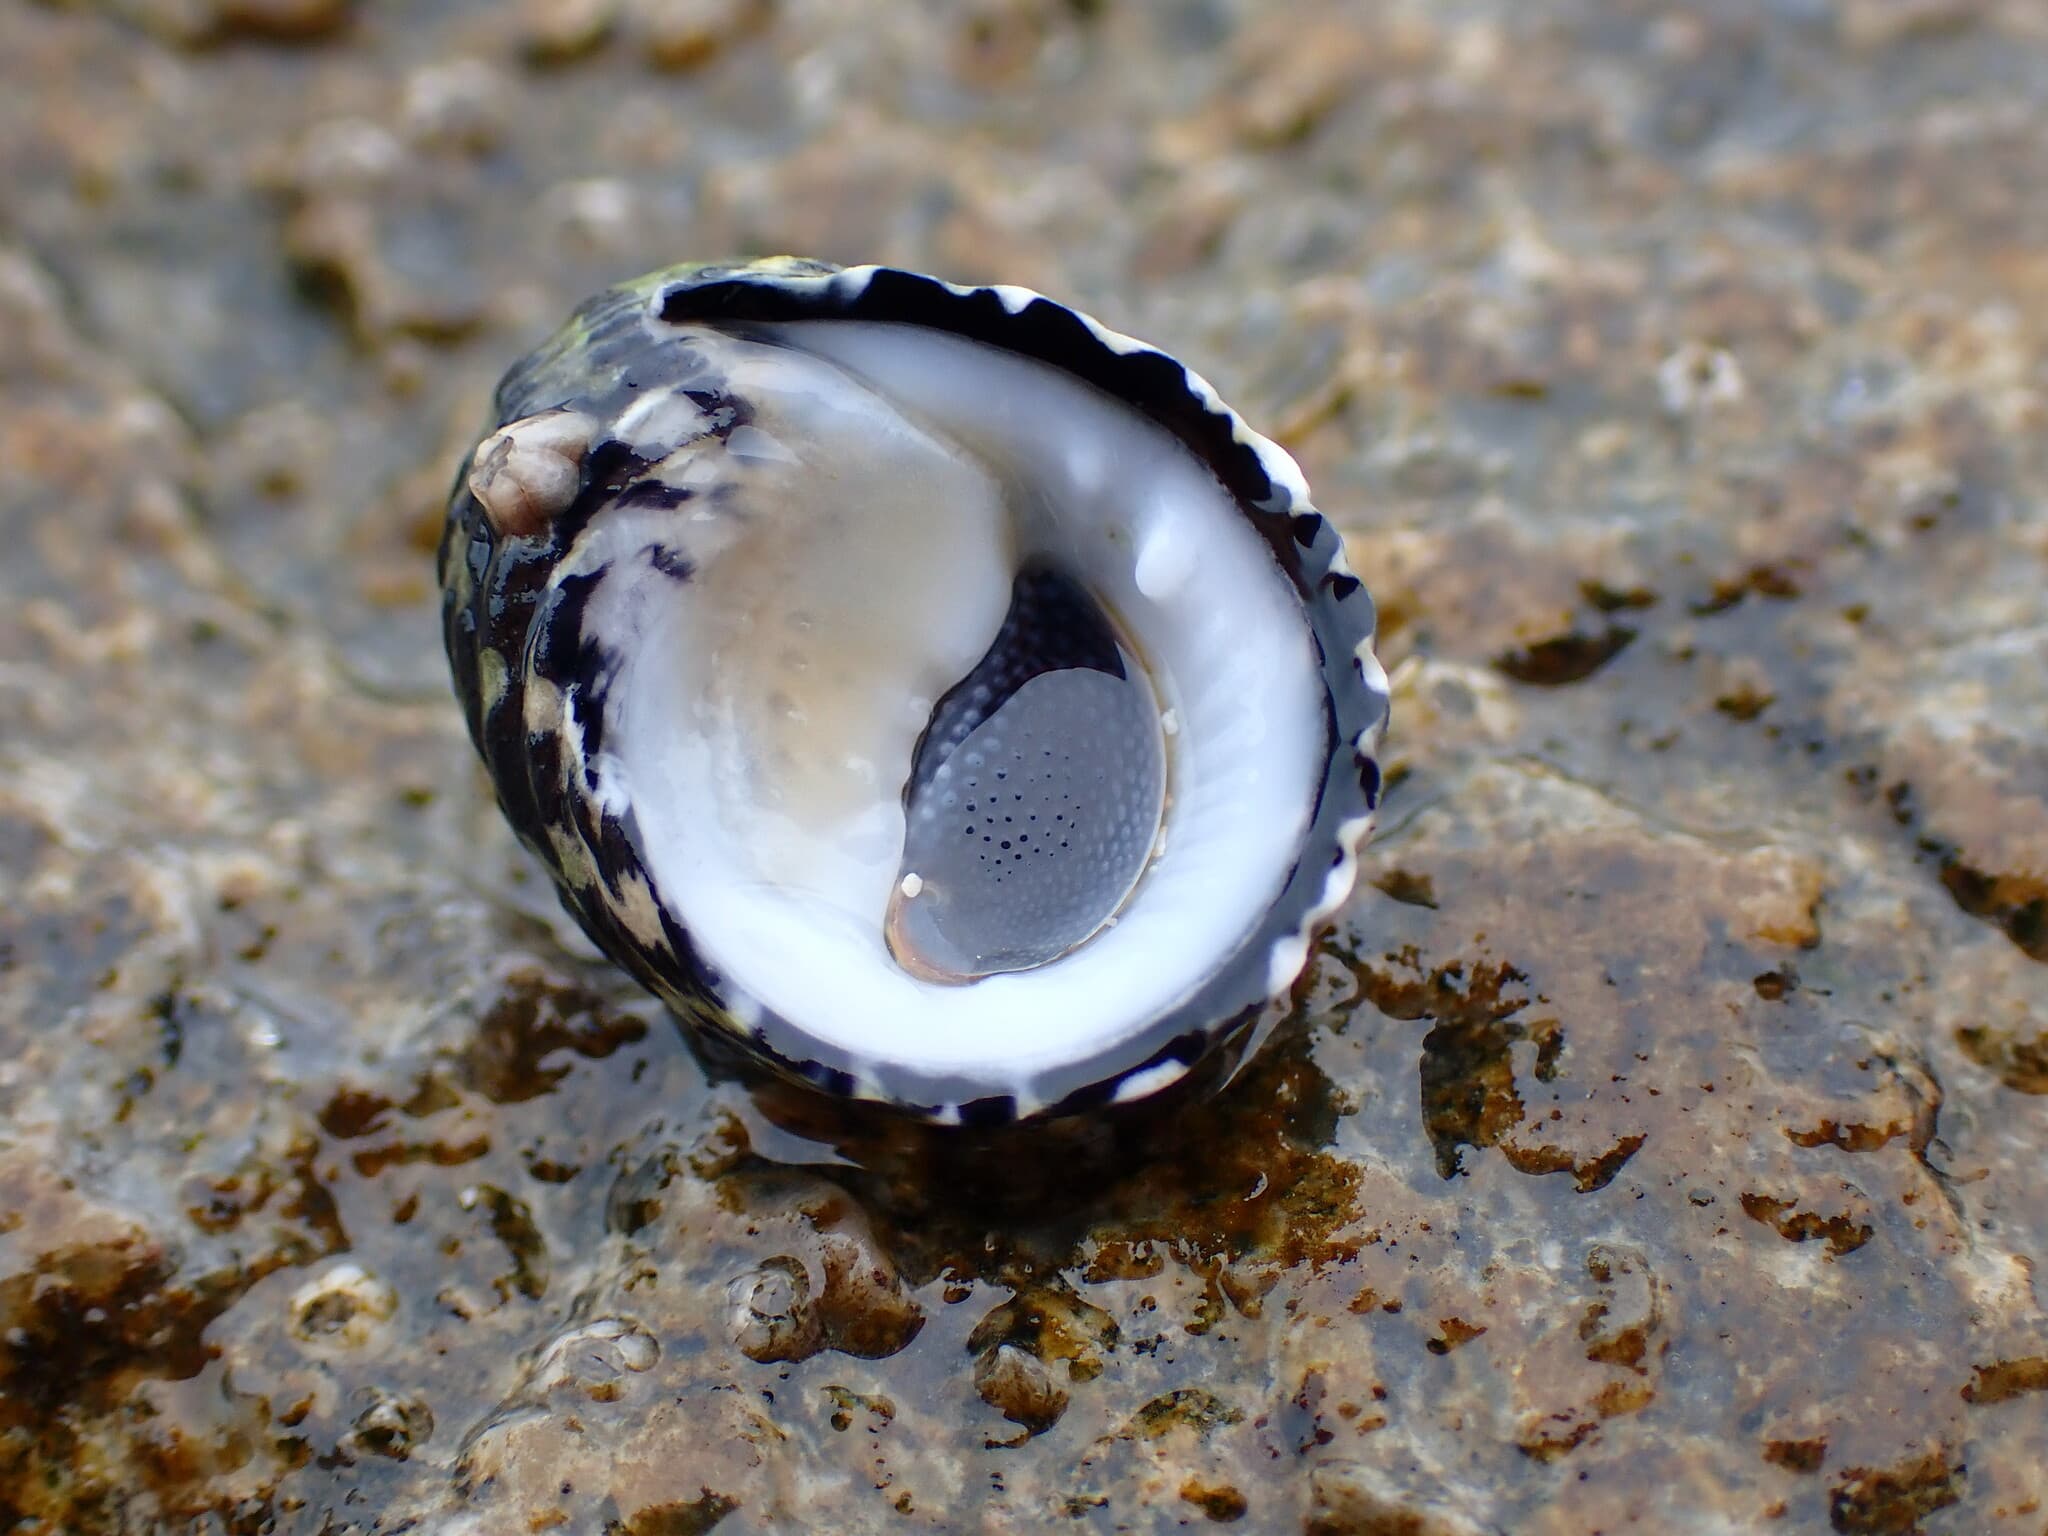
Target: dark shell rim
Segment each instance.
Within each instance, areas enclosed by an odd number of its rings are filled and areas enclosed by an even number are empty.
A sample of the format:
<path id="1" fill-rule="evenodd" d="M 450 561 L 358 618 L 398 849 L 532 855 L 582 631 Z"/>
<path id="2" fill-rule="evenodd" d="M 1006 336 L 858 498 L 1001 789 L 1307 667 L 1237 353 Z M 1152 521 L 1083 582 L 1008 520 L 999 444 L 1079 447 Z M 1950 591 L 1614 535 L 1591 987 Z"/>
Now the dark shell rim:
<path id="1" fill-rule="evenodd" d="M 1285 884 L 1256 927 L 1183 998 L 1104 1048 L 1031 1074 L 928 1072 L 833 1045 L 769 1010 L 698 957 L 674 914 L 660 912 L 671 969 L 604 907 L 618 892 L 613 878 L 578 892 L 564 877 L 550 832 L 568 822 L 600 870 L 624 860 L 642 869 L 634 828 L 601 824 L 577 799 L 584 785 L 580 772 L 555 785 L 530 782 L 534 760 L 494 733 L 479 698 L 477 648 L 512 616 L 497 589 L 524 567 L 518 586 L 533 589 L 532 565 L 560 558 L 564 542 L 495 538 L 459 476 L 442 553 L 447 644 L 472 731 L 510 821 L 554 872 L 565 904 L 602 948 L 689 1020 L 720 1027 L 785 1074 L 838 1096 L 880 1102 L 931 1122 L 986 1126 L 1067 1115 L 1160 1092 L 1230 1040 L 1253 1054 L 1255 1026 L 1269 1002 L 1287 993 L 1306 964 L 1313 934 L 1349 896 L 1381 791 L 1377 752 L 1390 704 L 1385 676 L 1373 654 L 1374 605 L 1348 565 L 1338 531 L 1313 505 L 1300 470 L 1286 452 L 1248 427 L 1206 381 L 1172 357 L 1029 289 L 963 286 L 888 266 L 842 267 L 780 257 L 751 265 L 675 268 L 605 292 L 579 311 L 578 320 L 642 304 L 652 341 L 661 325 L 843 320 L 918 324 L 1046 363 L 1117 398 L 1175 435 L 1211 470 L 1265 540 L 1298 593 L 1320 652 L 1332 748 L 1310 825 Z M 509 371 L 498 392 L 499 425 L 535 408 L 519 387 L 525 371 L 564 345 L 560 337 Z"/>

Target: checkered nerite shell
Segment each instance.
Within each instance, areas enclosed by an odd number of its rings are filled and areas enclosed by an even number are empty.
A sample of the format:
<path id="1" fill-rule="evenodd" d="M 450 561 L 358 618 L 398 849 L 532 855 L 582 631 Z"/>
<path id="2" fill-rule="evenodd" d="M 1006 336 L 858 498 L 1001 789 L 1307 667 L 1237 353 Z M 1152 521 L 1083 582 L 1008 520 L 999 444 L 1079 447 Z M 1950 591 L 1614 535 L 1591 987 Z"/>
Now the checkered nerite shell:
<path id="1" fill-rule="evenodd" d="M 694 1027 L 714 1031 L 773 1068 L 835 1094 L 884 1102 L 932 1122 L 986 1124 L 1069 1113 L 1146 1096 L 1203 1065 L 1223 1072 L 1254 1044 L 1261 1015 L 1301 974 L 1315 930 L 1348 896 L 1381 789 L 1378 750 L 1388 708 L 1386 677 L 1373 656 L 1374 607 L 1290 457 L 1246 426 L 1205 381 L 1172 358 L 1027 289 L 958 286 L 905 271 L 780 258 L 748 264 L 676 267 L 600 293 L 501 380 L 494 401 L 495 425 L 542 423 L 508 448 L 504 432 L 487 436 L 456 482 L 440 553 L 446 647 L 465 718 L 509 822 L 552 874 L 564 905 L 597 944 Z M 761 1005 L 710 964 L 649 878 L 632 806 L 601 802 L 591 764 L 603 746 L 604 702 L 619 660 L 583 620 L 604 570 L 571 569 L 570 555 L 592 520 L 640 486 L 651 464 L 614 427 L 653 384 L 686 388 L 713 433 L 745 423 L 748 403 L 672 340 L 675 326 L 833 320 L 901 322 L 940 330 L 1052 366 L 1118 399 L 1177 437 L 1233 497 L 1299 596 L 1321 658 L 1329 756 L 1302 853 L 1261 923 L 1194 993 L 1092 1057 L 1005 1078 L 972 1078 L 856 1059 Z M 526 479 L 549 493 L 513 500 L 492 496 L 490 470 L 510 452 L 548 452 L 547 423 L 573 423 L 578 449 Z"/>

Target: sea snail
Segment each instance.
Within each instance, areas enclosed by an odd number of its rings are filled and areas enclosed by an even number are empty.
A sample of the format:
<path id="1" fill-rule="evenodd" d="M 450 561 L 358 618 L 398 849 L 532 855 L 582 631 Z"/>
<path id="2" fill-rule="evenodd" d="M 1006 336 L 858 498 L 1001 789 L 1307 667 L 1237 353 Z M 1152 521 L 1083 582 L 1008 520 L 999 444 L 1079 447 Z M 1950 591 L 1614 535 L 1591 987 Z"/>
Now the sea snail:
<path id="1" fill-rule="evenodd" d="M 1246 1039 L 1269 1000 L 1289 992 L 1317 927 L 1347 899 L 1378 798 L 1387 680 L 1372 651 L 1374 608 L 1290 456 L 1241 422 L 1204 380 L 1168 356 L 1026 289 L 957 286 L 904 271 L 784 259 L 674 268 L 601 293 L 500 381 L 490 432 L 457 477 L 441 554 L 446 644 L 470 731 L 511 824 L 551 871 L 565 906 L 604 950 L 688 1021 L 829 1092 L 885 1102 L 930 1121 L 989 1125 L 1143 1098 Z"/>

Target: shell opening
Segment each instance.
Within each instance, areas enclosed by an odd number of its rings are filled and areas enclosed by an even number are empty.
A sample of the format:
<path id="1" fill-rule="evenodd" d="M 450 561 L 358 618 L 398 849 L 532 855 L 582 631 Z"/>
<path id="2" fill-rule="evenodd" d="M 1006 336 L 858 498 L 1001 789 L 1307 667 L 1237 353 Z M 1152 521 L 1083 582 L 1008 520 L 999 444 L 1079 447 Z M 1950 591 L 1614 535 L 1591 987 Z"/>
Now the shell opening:
<path id="1" fill-rule="evenodd" d="M 1054 369 L 935 330 L 878 322 L 814 321 L 686 333 L 726 396 L 697 395 L 686 441 L 635 443 L 652 468 L 585 528 L 553 579 L 601 573 L 583 623 L 618 661 L 605 693 L 604 747 L 592 762 L 601 802 L 631 807 L 645 868 L 705 961 L 730 983 L 858 1059 L 915 1060 L 928 1071 L 1032 1071 L 1107 1048 L 1194 992 L 1252 931 L 1288 880 L 1316 802 L 1327 746 L 1319 656 L 1296 594 L 1268 548 L 1207 468 L 1147 417 Z M 994 786 L 1043 820 L 1080 792 L 1089 807 L 1088 846 L 1038 860 L 983 861 L 983 796 Z"/>

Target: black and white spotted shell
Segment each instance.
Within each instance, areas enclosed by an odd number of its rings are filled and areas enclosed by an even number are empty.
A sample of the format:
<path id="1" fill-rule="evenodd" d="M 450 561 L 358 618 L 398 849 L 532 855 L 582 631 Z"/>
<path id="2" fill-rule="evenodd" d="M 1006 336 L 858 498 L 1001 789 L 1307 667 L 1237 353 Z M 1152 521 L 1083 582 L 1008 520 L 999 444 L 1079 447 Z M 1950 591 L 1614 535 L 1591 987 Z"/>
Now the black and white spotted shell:
<path id="1" fill-rule="evenodd" d="M 607 291 L 586 302 L 558 334 L 507 372 L 495 395 L 495 424 L 457 480 L 440 557 L 446 647 L 470 731 L 511 825 L 551 871 L 565 905 L 595 942 L 685 1019 L 781 1071 L 836 1095 L 883 1102 L 931 1122 L 991 1125 L 1144 1098 L 1207 1063 L 1243 1052 L 1261 1014 L 1303 971 L 1315 931 L 1348 897 L 1381 790 L 1377 752 L 1388 709 L 1386 677 L 1373 656 L 1374 607 L 1289 455 L 1247 427 L 1206 382 L 1174 359 L 1033 292 L 1011 287 L 962 287 L 905 271 L 783 258 L 747 264 L 677 267 Z M 619 622 L 606 583 L 668 581 L 680 597 L 721 578 L 659 530 L 695 510 L 672 467 L 696 448 L 722 450 L 754 418 L 753 405 L 696 336 L 781 337 L 780 326 L 908 326 L 1036 365 L 1126 408 L 1168 435 L 1221 487 L 1297 600 L 1311 641 L 1303 650 L 1320 710 L 1321 754 L 1305 785 L 1300 835 L 1273 894 L 1187 984 L 1137 1017 L 1110 1019 L 1065 1058 L 933 1065 L 894 1047 L 886 1017 L 851 1044 L 841 1021 L 782 1016 L 723 966 L 650 872 L 649 807 L 613 773 L 620 683 L 637 630 Z M 1172 868 L 1174 846 L 1154 849 L 1131 901 Z M 806 964 L 807 936 L 799 923 L 782 937 L 789 967 Z M 665 822 L 699 811 L 663 805 Z"/>

